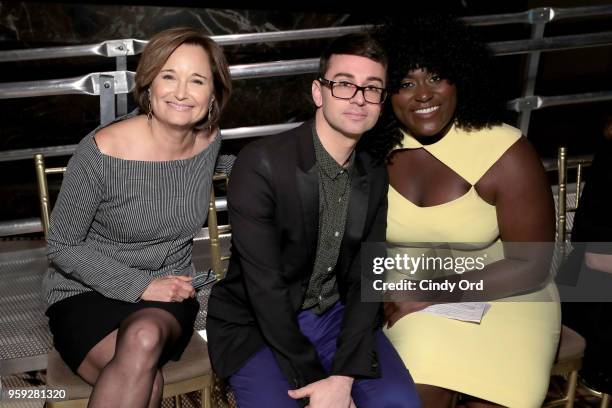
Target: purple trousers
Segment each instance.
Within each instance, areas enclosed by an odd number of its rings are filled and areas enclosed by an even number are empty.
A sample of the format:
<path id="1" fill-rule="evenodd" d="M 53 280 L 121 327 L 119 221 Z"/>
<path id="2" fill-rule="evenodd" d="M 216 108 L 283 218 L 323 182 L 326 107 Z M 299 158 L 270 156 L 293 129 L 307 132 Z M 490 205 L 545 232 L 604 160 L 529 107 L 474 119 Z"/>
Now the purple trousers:
<path id="1" fill-rule="evenodd" d="M 416 408 L 421 406 L 413 380 L 398 354 L 383 333 L 380 330 L 377 334 L 377 353 L 382 377 L 375 379 L 362 379 L 354 381 L 351 395 L 358 408 Z M 290 407 L 295 408 L 299 406 L 298 402 L 288 396 L 287 391 L 292 388 L 281 371 L 270 348 L 266 347 L 249 359 L 242 368 L 229 378 L 229 382 L 236 398 L 239 408 L 263 407 L 280 408 Z M 301 312 L 298 317 L 300 330 L 313 344 L 324 367 L 329 373 L 336 350 L 336 341 L 340 331 L 344 308 L 338 301 L 333 307 L 320 316 L 308 310 Z"/>

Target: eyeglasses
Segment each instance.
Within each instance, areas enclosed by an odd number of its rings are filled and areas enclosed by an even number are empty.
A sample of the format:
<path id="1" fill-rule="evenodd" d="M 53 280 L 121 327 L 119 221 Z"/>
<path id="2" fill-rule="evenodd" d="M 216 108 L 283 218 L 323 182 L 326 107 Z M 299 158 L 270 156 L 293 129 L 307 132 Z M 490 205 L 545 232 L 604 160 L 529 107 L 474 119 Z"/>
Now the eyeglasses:
<path id="1" fill-rule="evenodd" d="M 387 96 L 387 89 L 369 85 L 367 86 L 359 86 L 350 82 L 342 81 L 338 82 L 325 79 L 319 76 L 318 81 L 324 85 L 330 87 L 332 96 L 333 96 L 339 99 L 349 100 L 355 97 L 358 91 L 362 92 L 365 101 L 372 104 L 382 104 Z"/>

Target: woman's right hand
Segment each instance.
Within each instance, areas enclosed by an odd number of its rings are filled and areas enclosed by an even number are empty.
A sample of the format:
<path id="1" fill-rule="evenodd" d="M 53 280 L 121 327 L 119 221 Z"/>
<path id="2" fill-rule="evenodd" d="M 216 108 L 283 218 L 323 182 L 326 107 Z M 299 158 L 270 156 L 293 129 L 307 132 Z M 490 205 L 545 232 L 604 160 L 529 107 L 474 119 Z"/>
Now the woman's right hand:
<path id="1" fill-rule="evenodd" d="M 195 291 L 191 284 L 192 278 L 187 276 L 167 276 L 153 280 L 145 290 L 141 296 L 141 300 L 168 302 L 181 302 L 187 299 L 195 296 Z"/>

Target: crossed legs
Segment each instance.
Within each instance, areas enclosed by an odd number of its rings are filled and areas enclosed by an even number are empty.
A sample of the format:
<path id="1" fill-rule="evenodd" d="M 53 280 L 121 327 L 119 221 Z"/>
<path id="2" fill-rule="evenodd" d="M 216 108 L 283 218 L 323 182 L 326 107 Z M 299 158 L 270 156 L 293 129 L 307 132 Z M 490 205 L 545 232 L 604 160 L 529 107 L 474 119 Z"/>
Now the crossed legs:
<path id="1" fill-rule="evenodd" d="M 91 349 L 78 369 L 78 374 L 86 381 L 94 386 L 88 406 L 93 408 L 104 407 L 122 408 L 120 407 L 151 408 L 160 406 L 163 387 L 163 378 L 158 367 L 158 361 L 166 345 L 174 342 L 180 337 L 181 328 L 177 320 L 167 311 L 156 308 L 144 308 L 132 314 L 122 322 L 118 330 L 113 331 Z"/>

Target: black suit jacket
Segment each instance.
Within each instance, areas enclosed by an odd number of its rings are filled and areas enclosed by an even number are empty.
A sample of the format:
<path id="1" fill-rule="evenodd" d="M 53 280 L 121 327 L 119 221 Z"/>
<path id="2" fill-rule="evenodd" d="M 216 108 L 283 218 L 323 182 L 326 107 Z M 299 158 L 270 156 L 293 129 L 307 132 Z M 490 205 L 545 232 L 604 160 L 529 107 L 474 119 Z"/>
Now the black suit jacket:
<path id="1" fill-rule="evenodd" d="M 228 194 L 229 213 L 232 226 L 232 253 L 226 277 L 214 286 L 208 304 L 207 330 L 211 362 L 216 373 L 223 378 L 230 376 L 245 364 L 247 359 L 266 345 L 272 349 L 283 372 L 291 384 L 297 388 L 334 374 L 365 378 L 375 378 L 380 376 L 375 349 L 375 333 L 381 324 L 381 304 L 372 302 L 361 302 L 361 242 L 366 241 L 385 241 L 388 179 L 385 166 L 374 166 L 368 153 L 358 151 L 355 160 L 346 225 L 336 270 L 340 300 L 346 307 L 331 373 L 325 372 L 310 341 L 300 332 L 297 319 L 312 272 L 317 247 L 319 215 L 318 176 L 313 143 L 311 121 L 293 130 L 249 144 L 240 153 L 232 171 Z"/>

